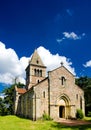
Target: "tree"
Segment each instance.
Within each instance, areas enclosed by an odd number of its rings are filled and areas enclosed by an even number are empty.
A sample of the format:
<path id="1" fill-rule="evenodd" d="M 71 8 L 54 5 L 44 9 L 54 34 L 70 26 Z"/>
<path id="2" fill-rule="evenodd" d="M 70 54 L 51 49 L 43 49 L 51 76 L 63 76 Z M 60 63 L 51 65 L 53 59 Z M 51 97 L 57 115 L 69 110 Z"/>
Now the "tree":
<path id="1" fill-rule="evenodd" d="M 3 111 L 2 113 L 3 109 L 3 105 L 2 98 L 0 98 L 0 115 L 2 115 Z"/>
<path id="2" fill-rule="evenodd" d="M 5 95 L 4 99 L 4 103 L 6 107 L 6 113 L 7 115 L 11 115 L 14 114 L 14 108 L 13 110 L 14 104 L 14 94 L 15 84 L 12 85 L 8 88 L 7 88 L 3 91 Z M 16 84 L 19 88 L 23 88 L 24 84 L 19 83 L 17 84 Z"/>
<path id="3" fill-rule="evenodd" d="M 85 77 L 81 77 L 77 79 L 76 80 L 76 84 L 81 87 L 84 91 L 85 102 L 85 106 L 86 114 L 87 115 L 90 110 L 91 112 L 91 78 L 88 78 L 87 76 Z"/>
<path id="4" fill-rule="evenodd" d="M 2 116 L 6 115 L 6 107 L 3 101 L 4 101 L 1 97 L 0 99 L 0 115 Z"/>

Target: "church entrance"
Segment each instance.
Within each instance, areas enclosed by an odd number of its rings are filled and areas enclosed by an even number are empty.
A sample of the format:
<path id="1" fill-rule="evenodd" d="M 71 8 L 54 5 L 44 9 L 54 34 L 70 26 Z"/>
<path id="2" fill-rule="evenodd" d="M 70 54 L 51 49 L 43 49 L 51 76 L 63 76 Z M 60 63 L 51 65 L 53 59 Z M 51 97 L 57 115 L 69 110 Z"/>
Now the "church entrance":
<path id="1" fill-rule="evenodd" d="M 63 106 L 59 106 L 59 117 L 61 118 L 65 118 L 65 107 Z"/>
<path id="2" fill-rule="evenodd" d="M 58 114 L 59 118 L 68 118 L 70 115 L 70 107 L 69 103 L 70 105 L 70 101 L 68 97 L 69 96 L 64 95 L 60 96 L 61 97 L 57 100 L 58 110 Z"/>

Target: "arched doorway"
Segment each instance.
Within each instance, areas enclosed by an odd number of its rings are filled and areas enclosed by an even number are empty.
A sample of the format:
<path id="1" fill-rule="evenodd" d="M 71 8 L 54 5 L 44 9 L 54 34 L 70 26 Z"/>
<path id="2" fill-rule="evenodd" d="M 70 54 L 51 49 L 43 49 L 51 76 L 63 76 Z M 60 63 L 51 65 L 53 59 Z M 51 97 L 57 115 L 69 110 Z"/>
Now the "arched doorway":
<path id="1" fill-rule="evenodd" d="M 66 105 L 64 100 L 62 98 L 59 102 L 60 106 L 59 107 L 59 117 L 61 118 L 65 118 L 65 107 Z"/>
<path id="2" fill-rule="evenodd" d="M 65 106 L 59 106 L 59 117 L 61 118 L 65 118 Z"/>
<path id="3" fill-rule="evenodd" d="M 62 94 L 57 100 L 56 104 L 58 107 L 58 112 L 59 118 L 68 118 L 70 115 L 70 100 L 68 96 L 64 94 Z"/>

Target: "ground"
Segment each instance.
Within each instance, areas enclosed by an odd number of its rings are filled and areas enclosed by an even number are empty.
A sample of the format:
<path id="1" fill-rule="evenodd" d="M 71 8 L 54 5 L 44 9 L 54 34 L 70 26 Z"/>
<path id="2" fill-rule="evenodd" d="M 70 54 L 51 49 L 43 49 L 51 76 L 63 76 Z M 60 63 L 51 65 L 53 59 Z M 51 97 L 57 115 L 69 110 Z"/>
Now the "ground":
<path id="1" fill-rule="evenodd" d="M 80 120 L 71 120 L 61 119 L 57 119 L 59 120 L 54 120 L 57 122 L 61 124 L 63 124 L 69 126 L 73 126 L 86 125 L 91 124 L 91 122 L 90 121 Z"/>
<path id="2" fill-rule="evenodd" d="M 91 130 L 91 123 L 90 121 L 88 125 L 88 121 L 74 121 L 76 122 L 72 121 L 66 120 L 61 120 L 60 122 L 50 121 L 46 121 L 40 120 L 36 121 L 32 121 L 28 119 L 25 119 L 14 116 L 5 116 L 1 117 L 0 115 L 0 130 Z M 76 126 L 72 126 L 72 123 L 75 123 Z M 80 122 L 81 124 L 78 123 Z M 91 121 L 91 117 L 90 120 Z"/>

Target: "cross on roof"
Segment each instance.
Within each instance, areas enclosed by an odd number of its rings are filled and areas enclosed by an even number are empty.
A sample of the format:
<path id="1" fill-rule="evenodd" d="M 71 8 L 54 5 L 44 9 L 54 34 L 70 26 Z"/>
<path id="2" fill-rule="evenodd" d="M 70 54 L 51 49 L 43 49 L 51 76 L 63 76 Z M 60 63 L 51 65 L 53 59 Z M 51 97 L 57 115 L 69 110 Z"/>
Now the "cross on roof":
<path id="1" fill-rule="evenodd" d="M 60 66 L 63 66 L 63 62 L 59 63 L 62 65 Z"/>

